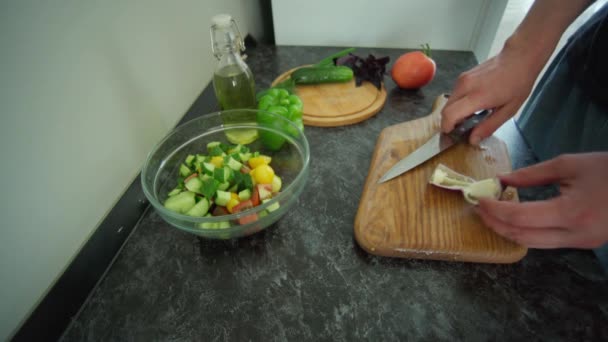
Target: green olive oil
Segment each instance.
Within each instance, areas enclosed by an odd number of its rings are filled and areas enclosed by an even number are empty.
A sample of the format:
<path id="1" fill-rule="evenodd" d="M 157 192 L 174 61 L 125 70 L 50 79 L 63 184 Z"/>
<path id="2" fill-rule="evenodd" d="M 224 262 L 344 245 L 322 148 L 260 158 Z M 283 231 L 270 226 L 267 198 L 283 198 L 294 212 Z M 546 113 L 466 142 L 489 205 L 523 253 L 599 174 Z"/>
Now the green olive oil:
<path id="1" fill-rule="evenodd" d="M 232 64 L 219 69 L 214 74 L 213 83 L 217 99 L 222 110 L 249 109 L 255 109 L 257 105 L 255 95 L 255 85 L 253 77 L 249 69 L 238 65 Z M 226 131 L 227 138 L 231 143 L 238 144 L 248 144 L 254 141 L 258 138 L 258 133 L 257 129 L 233 129 Z M 230 121 L 224 119 L 224 124 L 230 124 L 243 123 L 250 114 L 245 112 L 242 119 L 238 115 L 234 115 Z"/>
<path id="2" fill-rule="evenodd" d="M 256 108 L 255 87 L 253 76 L 238 65 L 231 64 L 224 67 L 214 73 L 213 82 L 216 96 L 218 100 L 221 109 L 224 110 L 248 108 L 252 109 Z"/>

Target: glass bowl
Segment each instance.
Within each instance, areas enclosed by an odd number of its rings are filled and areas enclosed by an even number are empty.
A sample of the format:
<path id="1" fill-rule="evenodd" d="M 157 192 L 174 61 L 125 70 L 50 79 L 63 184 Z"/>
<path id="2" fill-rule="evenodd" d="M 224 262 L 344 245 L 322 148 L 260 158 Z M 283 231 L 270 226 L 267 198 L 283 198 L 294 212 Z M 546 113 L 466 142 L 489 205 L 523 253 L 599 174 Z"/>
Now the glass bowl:
<path id="1" fill-rule="evenodd" d="M 216 112 L 204 115 L 178 126 L 159 142 L 149 154 L 142 169 L 141 180 L 145 195 L 159 215 L 167 222 L 178 229 L 206 238 L 215 239 L 228 239 L 250 235 L 265 229 L 287 213 L 289 209 L 298 199 L 307 181 L 309 161 L 309 147 L 307 139 L 301 130 L 290 121 L 278 115 L 253 109 L 237 109 Z M 168 194 L 178 183 L 179 168 L 188 155 L 207 154 L 207 144 L 213 141 L 218 141 L 225 144 L 234 145 L 240 142 L 252 151 L 272 157 L 271 166 L 282 181 L 281 191 L 269 201 L 247 210 L 227 215 L 207 217 L 192 217 L 169 210 L 163 206 Z M 286 141 L 279 147 L 268 143 L 268 135 L 273 138 Z M 252 132 L 259 137 L 249 144 Z M 261 113 L 265 120 L 256 119 Z"/>

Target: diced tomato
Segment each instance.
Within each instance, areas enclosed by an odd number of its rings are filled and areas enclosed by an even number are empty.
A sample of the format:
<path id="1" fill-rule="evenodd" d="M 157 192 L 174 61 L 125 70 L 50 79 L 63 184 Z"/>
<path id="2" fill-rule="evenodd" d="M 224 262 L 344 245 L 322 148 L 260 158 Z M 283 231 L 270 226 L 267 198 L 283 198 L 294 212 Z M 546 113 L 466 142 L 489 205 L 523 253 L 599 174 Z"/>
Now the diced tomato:
<path id="1" fill-rule="evenodd" d="M 227 209 L 223 206 L 216 205 L 212 213 L 213 216 L 217 216 L 228 215 L 229 213 Z"/>
<path id="2" fill-rule="evenodd" d="M 251 214 L 238 219 L 239 224 L 245 224 L 257 221 L 258 220 L 258 216 L 257 213 L 253 213 L 255 214 Z"/>
<path id="3" fill-rule="evenodd" d="M 259 191 L 257 186 L 254 186 L 253 191 L 251 198 L 251 203 L 252 201 L 253 206 L 258 206 L 260 203 Z"/>
<path id="4" fill-rule="evenodd" d="M 257 186 L 262 188 L 270 192 L 272 192 L 272 184 L 257 184 Z"/>
<path id="5" fill-rule="evenodd" d="M 272 185 L 270 184 L 257 184 L 255 188 L 258 190 L 258 195 L 260 200 L 264 200 L 269 198 L 272 197 Z"/>
<path id="6" fill-rule="evenodd" d="M 240 203 L 233 208 L 233 213 L 237 213 L 243 211 L 253 208 L 253 204 L 251 200 L 247 200 Z M 256 213 L 242 217 L 238 219 L 240 225 L 241 224 L 245 224 L 250 223 L 255 221 L 259 218 L 258 217 Z"/>
<path id="7" fill-rule="evenodd" d="M 253 208 L 253 205 L 251 200 L 245 200 L 247 201 L 243 201 L 233 207 L 233 213 L 235 213 L 247 210 Z"/>

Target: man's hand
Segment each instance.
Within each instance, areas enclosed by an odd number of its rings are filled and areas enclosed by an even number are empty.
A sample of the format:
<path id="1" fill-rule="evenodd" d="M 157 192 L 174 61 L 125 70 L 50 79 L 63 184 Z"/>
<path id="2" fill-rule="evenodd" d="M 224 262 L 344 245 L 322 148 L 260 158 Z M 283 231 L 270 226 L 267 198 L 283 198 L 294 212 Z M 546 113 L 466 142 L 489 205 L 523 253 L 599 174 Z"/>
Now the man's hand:
<path id="1" fill-rule="evenodd" d="M 451 95 L 442 112 L 442 131 L 447 133 L 454 129 L 455 125 L 476 111 L 486 109 L 494 109 L 494 112 L 473 130 L 470 137 L 470 143 L 474 145 L 478 144 L 480 140 L 489 136 L 517 112 L 530 93 L 536 79 L 538 72 L 525 62 L 525 51 L 519 51 L 517 47 L 506 47 L 498 55 L 462 74 L 458 79 Z"/>
<path id="2" fill-rule="evenodd" d="M 490 135 L 517 112 L 530 93 L 536 79 L 553 52 L 563 32 L 591 2 L 590 0 L 571 0 L 567 1 L 547 0 L 536 0 L 516 30 L 506 42 L 501 52 L 493 58 L 462 74 L 457 81 L 451 95 L 442 112 L 442 131 L 447 134 L 464 118 L 479 110 L 494 109 L 494 113 L 472 131 L 469 141 L 475 146 L 482 139 Z"/>
<path id="3" fill-rule="evenodd" d="M 560 196 L 548 200 L 519 203 L 482 199 L 477 211 L 484 223 L 501 235 L 520 244 L 533 248 L 593 248 L 601 246 L 608 241 L 608 152 L 563 155 L 551 160 L 518 170 L 500 178 L 504 184 L 519 187 L 535 186 L 556 183 L 560 184 Z"/>

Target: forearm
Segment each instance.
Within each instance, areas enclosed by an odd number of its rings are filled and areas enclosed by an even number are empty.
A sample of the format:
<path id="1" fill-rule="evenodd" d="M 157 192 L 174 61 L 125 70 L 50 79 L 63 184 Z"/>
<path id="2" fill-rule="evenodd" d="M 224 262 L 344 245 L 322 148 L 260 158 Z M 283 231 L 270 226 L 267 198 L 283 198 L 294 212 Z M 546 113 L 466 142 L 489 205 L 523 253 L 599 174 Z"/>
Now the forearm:
<path id="1" fill-rule="evenodd" d="M 505 49 L 519 50 L 529 67 L 539 72 L 552 54 L 566 28 L 594 1 L 590 0 L 536 0 L 521 23 L 510 38 L 505 42 Z"/>
<path id="2" fill-rule="evenodd" d="M 588 0 L 536 0 L 526 16 L 513 34 L 507 41 L 499 54 L 460 75 L 449 100 L 442 111 L 442 131 L 446 133 L 452 131 L 457 123 L 462 121 L 472 113 L 485 108 L 495 108 L 494 113 L 475 128 L 471 133 L 469 142 L 474 145 L 484 138 L 489 136 L 501 125 L 515 114 L 529 95 L 536 79 L 553 52 L 565 30 L 592 1 Z"/>

